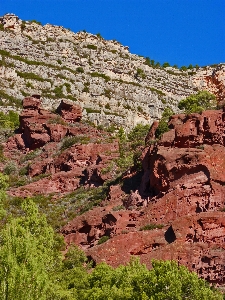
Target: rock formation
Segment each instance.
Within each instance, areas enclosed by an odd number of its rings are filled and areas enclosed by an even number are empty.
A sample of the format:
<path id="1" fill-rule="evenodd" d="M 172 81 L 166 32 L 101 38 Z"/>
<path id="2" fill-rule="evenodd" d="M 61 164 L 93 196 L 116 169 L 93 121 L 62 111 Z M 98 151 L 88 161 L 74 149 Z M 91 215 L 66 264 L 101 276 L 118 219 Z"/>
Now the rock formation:
<path id="1" fill-rule="evenodd" d="M 143 153 L 143 163 L 144 173 L 139 191 L 132 192 L 130 196 L 125 197 L 121 193 L 120 197 L 115 197 L 116 204 L 112 207 L 112 199 L 102 208 L 97 208 L 77 218 L 64 227 L 62 231 L 68 244 L 74 242 L 80 245 L 92 259 L 97 262 L 105 261 L 114 266 L 130 261 L 131 255 L 141 256 L 141 261 L 151 267 L 151 259 L 173 259 L 195 271 L 202 277 L 213 283 L 224 285 L 225 271 L 224 267 L 225 257 L 225 225 L 224 220 L 225 214 L 224 210 L 225 204 L 225 178 L 224 174 L 225 160 L 225 111 L 219 110 L 217 111 L 206 111 L 201 114 L 181 115 L 176 115 L 171 118 L 169 123 L 170 131 L 164 134 L 161 139 L 145 149 Z M 111 238 L 101 245 L 97 245 L 97 241 L 103 236 L 107 236 Z M 150 137 L 154 130 L 150 129 Z"/>
<path id="2" fill-rule="evenodd" d="M 182 71 L 171 67 L 157 68 L 150 66 L 147 59 L 129 53 L 128 48 L 115 41 L 106 41 L 102 38 L 85 32 L 74 33 L 62 27 L 48 24 L 43 26 L 35 22 L 24 22 L 14 15 L 7 14 L 0 19 L 0 67 L 0 100 L 2 112 L 11 109 L 20 111 L 20 126 L 15 135 L 9 138 L 4 145 L 3 156 L 18 167 L 18 174 L 26 173 L 26 183 L 19 187 L 13 186 L 8 191 L 8 195 L 25 197 L 43 193 L 47 195 L 54 194 L 55 206 L 59 197 L 75 191 L 80 187 L 89 188 L 101 187 L 110 180 L 107 197 L 101 201 L 101 205 L 75 218 L 61 229 L 67 244 L 75 243 L 85 250 L 87 255 L 96 262 L 105 261 L 113 266 L 128 262 L 133 254 L 140 257 L 150 268 L 152 258 L 176 260 L 212 283 L 223 285 L 225 276 L 224 264 L 225 256 L 225 177 L 224 173 L 225 161 L 225 110 L 211 111 L 189 115 L 179 114 L 171 117 L 169 125 L 170 131 L 164 134 L 159 141 L 155 141 L 155 132 L 164 108 L 168 106 L 177 111 L 177 103 L 183 98 L 200 90 L 207 90 L 215 94 L 220 105 L 224 103 L 225 89 L 224 65 Z M 153 124 L 146 138 L 146 146 L 142 154 L 143 172 L 139 173 L 132 169 L 120 174 L 116 162 L 119 156 L 119 144 L 117 139 L 108 133 L 86 124 L 81 120 L 88 120 L 97 125 L 108 125 L 122 126 L 128 131 L 138 123 Z M 0 170 L 4 171 L 6 160 L 0 163 Z M 137 179 L 142 176 L 141 184 L 137 187 Z M 119 173 L 120 184 L 113 183 L 117 178 Z M 127 195 L 126 182 L 131 190 Z M 101 244 L 103 236 L 108 240 Z"/>
<path id="3" fill-rule="evenodd" d="M 119 147 L 117 139 L 107 141 L 110 135 L 100 132 L 96 129 L 80 122 L 81 118 L 81 110 L 79 106 L 62 100 L 57 110 L 59 114 L 52 113 L 42 108 L 40 100 L 36 95 L 32 97 L 28 97 L 23 100 L 23 110 L 20 116 L 20 127 L 18 131 L 15 135 L 8 139 L 4 146 L 4 153 L 6 157 L 17 160 L 21 166 L 25 160 L 26 163 L 26 155 L 34 153 L 34 158 L 29 163 L 27 174 L 31 177 L 46 175 L 47 176 L 37 182 L 33 182 L 18 189 L 13 189 L 9 192 L 13 195 L 26 196 L 43 192 L 47 194 L 59 192 L 63 193 L 72 191 L 79 187 L 81 182 L 91 185 L 97 186 L 103 184 L 105 180 L 109 179 L 112 175 L 113 170 L 104 173 L 103 170 L 107 168 L 112 159 L 118 158 L 119 152 Z"/>
<path id="4" fill-rule="evenodd" d="M 221 65 L 183 71 L 170 67 L 164 68 L 151 66 L 146 58 L 131 54 L 128 48 L 115 41 L 107 41 L 98 36 L 84 32 L 74 33 L 60 26 L 47 25 L 43 26 L 34 21 L 22 21 L 16 15 L 8 14 L 0 18 L 0 24 L 4 26 L 0 32 L 0 77 L 1 81 L 0 98 L 3 110 L 14 109 L 18 110 L 15 104 L 19 105 L 25 95 L 41 94 L 43 107 L 49 109 L 56 109 L 59 104 L 58 98 L 63 98 L 75 101 L 83 109 L 83 119 L 87 119 L 97 125 L 101 124 L 107 127 L 112 124 L 131 130 L 137 123 L 150 124 L 155 120 L 159 120 L 165 107 L 170 106 L 177 113 L 177 103 L 183 98 L 200 90 L 209 90 L 217 95 L 218 100 L 222 103 L 225 93 L 224 71 L 225 67 Z"/>

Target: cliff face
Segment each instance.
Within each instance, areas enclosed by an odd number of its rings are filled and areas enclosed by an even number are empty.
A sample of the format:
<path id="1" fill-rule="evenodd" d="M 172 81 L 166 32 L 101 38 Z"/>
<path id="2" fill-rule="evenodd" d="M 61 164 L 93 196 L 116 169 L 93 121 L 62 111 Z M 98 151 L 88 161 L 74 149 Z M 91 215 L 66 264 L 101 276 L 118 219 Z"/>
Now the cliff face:
<path id="1" fill-rule="evenodd" d="M 74 33 L 62 27 L 49 25 L 42 26 L 33 22 L 24 22 L 14 15 L 6 15 L 0 19 L 5 29 L 0 31 L 0 89 L 1 109 L 5 111 L 12 108 L 21 110 L 19 131 L 5 142 L 3 153 L 6 159 L 0 162 L 0 170 L 13 170 L 19 176 L 25 175 L 25 182 L 19 182 L 19 187 L 12 184 L 8 192 L 11 197 L 18 196 L 24 197 L 42 194 L 53 198 L 44 208 L 51 212 L 60 203 L 64 222 L 73 220 L 60 229 L 67 244 L 76 243 L 96 262 L 105 261 L 114 266 L 128 262 L 132 254 L 138 256 L 150 267 L 152 258 L 165 259 L 175 259 L 211 282 L 224 284 L 225 242 L 225 174 L 225 110 L 211 111 L 188 115 L 179 114 L 172 117 L 169 124 L 170 129 L 156 144 L 154 134 L 159 123 L 154 122 L 145 140 L 149 145 L 142 152 L 142 173 L 132 168 L 125 172 L 121 167 L 119 141 L 107 132 L 93 127 L 82 121 L 87 119 L 97 124 L 122 126 L 128 130 L 138 123 L 151 124 L 154 119 L 159 119 L 165 106 L 170 106 L 175 110 L 179 100 L 201 89 L 215 93 L 220 104 L 224 102 L 224 66 L 207 67 L 185 72 L 170 68 L 154 68 L 148 64 L 146 59 L 129 53 L 128 48 L 115 41 L 106 41 L 100 37 L 83 32 Z M 89 200 L 102 205 L 82 214 L 88 207 L 83 207 L 83 202 L 89 201 L 87 194 L 90 188 L 92 195 Z M 93 195 L 99 187 L 108 191 Z M 76 211 L 77 217 L 72 219 L 70 211 Z M 22 102 L 23 96 L 31 93 L 34 97 L 26 97 Z M 103 237 L 109 240 L 100 245 Z M 19 100 L 17 109 L 15 105 L 15 99 Z M 42 106 L 38 95 L 42 94 Z M 68 199 L 63 197 L 71 193 Z"/>
<path id="2" fill-rule="evenodd" d="M 174 259 L 195 271 L 202 277 L 213 283 L 224 284 L 225 242 L 225 177 L 224 173 L 225 163 L 225 114 L 224 110 L 206 111 L 201 114 L 179 115 L 172 116 L 169 123 L 170 129 L 157 143 L 153 137 L 158 124 L 154 122 L 145 141 L 150 145 L 143 149 L 142 158 L 143 170 L 139 173 L 132 168 L 122 174 L 118 162 L 120 156 L 118 140 L 114 138 L 108 133 L 84 124 L 82 120 L 81 108 L 71 102 L 63 100 L 57 109 L 58 114 L 43 109 L 37 95 L 23 99 L 23 110 L 20 116 L 20 127 L 16 134 L 8 139 L 4 146 L 4 154 L 7 159 L 17 165 L 19 173 L 26 167 L 27 182 L 18 187 L 11 187 L 7 193 L 12 197 L 17 196 L 24 197 L 42 194 L 51 198 L 48 209 L 59 207 L 63 203 L 63 221 L 70 219 L 69 213 L 79 214 L 60 230 L 67 244 L 75 243 L 85 250 L 87 255 L 97 263 L 104 261 L 114 266 L 128 262 L 132 255 L 140 256 L 142 262 L 151 267 L 150 259 Z M 90 199 L 102 205 L 83 213 L 82 202 L 87 201 L 87 191 L 90 190 L 92 194 L 103 187 L 107 188 L 106 194 L 100 193 Z M 119 175 L 120 184 L 116 184 Z M 100 244 L 104 239 L 109 239 L 104 243 Z"/>
<path id="3" fill-rule="evenodd" d="M 206 89 L 216 93 L 219 100 L 224 94 L 224 66 L 195 69 L 187 71 L 181 71 L 172 67 L 164 68 L 153 68 L 145 58 L 129 53 L 129 48 L 123 46 L 116 41 L 107 41 L 98 36 L 83 32 L 74 33 L 60 26 L 55 26 L 48 24 L 42 26 L 34 22 L 24 22 L 14 15 L 6 15 L 0 18 L 0 23 L 4 25 L 4 29 L 0 31 L 0 79 L 0 97 L 5 110 L 14 105 L 15 99 L 22 100 L 26 95 L 41 94 L 44 108 L 52 109 L 58 106 L 62 98 L 74 100 L 83 108 L 83 118 L 105 126 L 112 124 L 125 127 L 129 130 L 138 123 L 150 124 L 156 119 L 160 118 L 165 106 L 169 106 L 177 112 L 177 103 L 183 98 L 202 89 Z"/>
<path id="4" fill-rule="evenodd" d="M 68 244 L 74 242 L 81 245 L 92 258 L 98 262 L 105 261 L 114 266 L 130 261 L 131 254 L 141 256 L 141 261 L 150 266 L 151 259 L 173 259 L 195 271 L 202 277 L 213 283 L 224 284 L 225 238 L 224 208 L 225 204 L 225 178 L 224 174 L 225 160 L 225 111 L 218 111 L 206 111 L 201 114 L 181 115 L 174 115 L 170 121 L 170 131 L 164 134 L 159 142 L 146 148 L 143 154 L 143 164 L 144 172 L 139 189 L 124 198 L 118 193 L 112 193 L 110 200 L 104 209 L 98 208 L 75 219 L 65 226 L 62 231 Z M 110 236 L 109 240 L 101 245 L 96 245 L 100 237 L 105 235 Z M 124 208 L 118 211 L 112 207 L 116 208 L 118 204 L 123 204 Z"/>

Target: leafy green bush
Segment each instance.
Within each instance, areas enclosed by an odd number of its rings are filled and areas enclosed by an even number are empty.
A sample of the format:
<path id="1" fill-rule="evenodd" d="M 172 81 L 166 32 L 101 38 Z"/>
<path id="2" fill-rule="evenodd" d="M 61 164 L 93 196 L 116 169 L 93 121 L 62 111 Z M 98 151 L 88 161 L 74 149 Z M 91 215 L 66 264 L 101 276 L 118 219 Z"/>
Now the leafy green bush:
<path id="1" fill-rule="evenodd" d="M 101 113 L 101 111 L 99 110 L 94 109 L 90 108 L 85 108 L 86 112 L 89 113 Z"/>
<path id="2" fill-rule="evenodd" d="M 30 79 L 37 80 L 42 82 L 46 81 L 51 82 L 51 80 L 49 79 L 45 79 L 36 74 L 32 73 L 28 73 L 24 72 L 25 73 L 17 71 L 16 70 L 17 75 L 21 77 L 22 78 L 26 79 Z"/>
<path id="3" fill-rule="evenodd" d="M 212 94 L 207 91 L 199 91 L 198 93 L 194 95 L 190 95 L 190 96 L 180 101 L 178 105 L 178 108 L 182 110 L 187 114 L 192 113 L 200 113 L 205 110 L 210 109 L 216 109 L 217 104 L 215 95 Z"/>
<path id="4" fill-rule="evenodd" d="M 102 37 L 100 33 L 97 33 L 96 35 L 97 37 L 102 39 Z"/>
<path id="5" fill-rule="evenodd" d="M 165 64 L 164 62 L 162 66 L 163 68 L 170 67 L 170 64 L 168 62 L 165 62 Z"/>
<path id="6" fill-rule="evenodd" d="M 183 299 L 198 300 L 202 299 L 213 300 L 222 300 L 223 298 L 222 294 L 213 288 L 210 287 L 208 283 L 203 280 L 198 278 L 197 274 L 190 272 L 185 266 L 179 266 L 175 261 L 152 261 L 152 269 L 148 270 L 145 265 L 141 264 L 138 259 L 133 259 L 127 266 L 120 266 L 115 269 L 104 263 L 97 265 L 93 272 L 90 272 L 87 279 L 86 289 L 82 290 L 78 298 L 83 300 L 90 299 L 105 299 L 116 300 L 120 299 L 133 300 L 169 300 L 179 300 Z"/>
<path id="7" fill-rule="evenodd" d="M 0 55 L 5 56 L 10 56 L 10 53 L 8 51 L 1 49 L 0 50 Z"/>
<path id="8" fill-rule="evenodd" d="M 114 207 L 111 209 L 114 211 L 119 211 L 125 209 L 123 205 L 119 205 Z"/>
<path id="9" fill-rule="evenodd" d="M 40 156 L 41 151 L 39 150 L 34 150 L 29 152 L 25 155 L 25 156 L 21 158 L 21 163 L 23 163 L 27 161 L 32 160 L 38 156 L 39 154 Z"/>
<path id="10" fill-rule="evenodd" d="M 102 236 L 98 241 L 98 245 L 99 245 L 106 242 L 106 241 L 110 239 L 110 237 L 108 236 Z"/>
<path id="11" fill-rule="evenodd" d="M 3 171 L 3 172 L 5 175 L 9 175 L 13 173 L 15 173 L 13 174 L 17 173 L 18 169 L 16 164 L 14 162 L 10 161 L 9 164 L 8 162 Z"/>
<path id="12" fill-rule="evenodd" d="M 89 87 L 85 86 L 84 87 L 82 91 L 83 92 L 89 93 Z"/>
<path id="13" fill-rule="evenodd" d="M 150 128 L 150 126 L 149 125 L 137 124 L 131 131 L 128 135 L 128 141 L 132 142 L 131 143 L 131 148 L 134 149 L 139 146 L 143 146 L 144 144 L 145 138 Z"/>
<path id="14" fill-rule="evenodd" d="M 10 111 L 6 114 L 0 111 L 0 127 L 4 128 L 8 128 L 15 129 L 19 127 L 19 117 L 18 113 L 13 111 Z"/>
<path id="15" fill-rule="evenodd" d="M 142 69 L 138 68 L 136 73 L 135 77 L 139 77 L 143 79 L 147 78 L 146 77 L 146 75 Z"/>
<path id="16" fill-rule="evenodd" d="M 84 69 L 81 67 L 77 67 L 76 70 L 78 73 L 84 73 Z"/>
<path id="17" fill-rule="evenodd" d="M 61 85 L 56 87 L 55 87 L 53 91 L 54 92 L 56 97 L 58 98 L 62 98 L 66 96 L 63 94 L 63 89 L 62 91 L 63 85 Z"/>
<path id="18" fill-rule="evenodd" d="M 36 20 L 32 20 L 28 22 L 33 23 L 40 25 L 42 25 L 42 23 Z"/>
<path id="19" fill-rule="evenodd" d="M 155 134 L 155 136 L 157 139 L 161 137 L 165 132 L 169 131 L 168 123 L 170 116 L 172 116 L 174 113 L 171 108 L 167 107 L 166 107 L 163 112 L 161 120 L 160 120 L 157 128 Z"/>
<path id="20" fill-rule="evenodd" d="M 110 81 L 111 78 L 108 76 L 104 74 L 96 72 L 93 72 L 89 74 L 93 77 L 99 77 L 105 79 L 106 82 Z"/>

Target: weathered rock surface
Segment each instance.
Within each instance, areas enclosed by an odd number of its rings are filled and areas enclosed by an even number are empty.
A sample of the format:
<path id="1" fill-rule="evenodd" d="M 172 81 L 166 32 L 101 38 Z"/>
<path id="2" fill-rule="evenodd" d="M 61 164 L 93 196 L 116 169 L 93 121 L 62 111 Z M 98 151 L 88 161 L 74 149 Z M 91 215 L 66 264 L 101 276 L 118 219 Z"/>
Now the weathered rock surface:
<path id="1" fill-rule="evenodd" d="M 58 98 L 72 99 L 83 109 L 83 118 L 95 123 L 96 125 L 101 124 L 105 126 L 112 124 L 123 127 L 129 130 L 139 123 L 150 124 L 161 117 L 164 107 L 169 106 L 177 113 L 177 103 L 182 99 L 200 90 L 207 90 L 215 94 L 221 104 L 225 94 L 225 65 L 221 65 L 183 71 L 171 67 L 165 68 L 153 68 L 145 58 L 130 53 L 128 48 L 115 41 L 107 41 L 100 37 L 84 32 L 74 33 L 60 26 L 47 25 L 43 26 L 34 22 L 24 22 L 14 15 L 8 14 L 0 18 L 0 23 L 4 25 L 4 30 L 0 31 L 0 59 L 0 76 L 1 80 L 0 87 L 4 93 L 0 97 L 4 106 L 12 108 L 15 103 L 11 100 L 23 99 L 25 94 L 41 94 L 43 101 L 44 108 L 55 109 L 59 104 Z M 138 76 L 138 69 L 142 71 L 142 76 Z"/>
<path id="2" fill-rule="evenodd" d="M 35 97 L 28 97 L 23 100 L 23 105 L 24 109 L 20 116 L 20 124 L 19 133 L 8 139 L 4 146 L 4 153 L 6 157 L 11 158 L 18 159 L 22 152 L 23 154 L 19 160 L 23 162 L 28 155 L 28 172 L 29 177 L 42 176 L 46 176 L 38 181 L 38 185 L 35 181 L 22 187 L 10 191 L 11 195 L 24 196 L 41 193 L 49 194 L 52 193 L 64 193 L 72 191 L 79 187 L 81 183 L 91 186 L 99 186 L 112 177 L 112 173 L 116 171 L 112 168 L 104 173 L 111 161 L 119 156 L 119 147 L 118 142 L 115 138 L 109 141 L 109 135 L 80 122 L 81 118 L 81 110 L 79 106 L 72 104 L 68 102 L 62 101 L 58 109 L 59 115 L 50 112 L 42 108 L 40 100 Z M 29 159 L 29 155 L 33 155 L 31 162 Z M 73 142 L 63 147 L 67 142 Z"/>
<path id="3" fill-rule="evenodd" d="M 225 260 L 225 224 L 224 220 L 225 214 L 223 210 L 225 206 L 225 143 L 224 139 L 225 131 L 225 113 L 222 109 L 217 111 L 206 111 L 201 114 L 177 115 L 172 117 L 169 124 L 171 130 L 164 134 L 159 142 L 145 149 L 143 156 L 143 163 L 144 173 L 139 191 L 132 192 L 129 197 L 123 197 L 119 200 L 123 205 L 118 212 L 110 203 L 104 202 L 105 206 L 89 212 L 75 219 L 65 226 L 62 231 L 68 244 L 74 242 L 80 245 L 92 259 L 98 262 L 105 261 L 114 266 L 128 262 L 133 254 L 141 257 L 141 261 L 151 267 L 151 259 L 173 259 L 195 271 L 202 277 L 211 282 L 222 285 L 224 284 L 225 272 L 224 266 Z M 111 239 L 100 245 L 96 245 L 101 236 L 107 236 Z M 154 138 L 154 128 L 150 128 L 149 139 Z M 153 230 L 140 230 L 148 226 Z"/>

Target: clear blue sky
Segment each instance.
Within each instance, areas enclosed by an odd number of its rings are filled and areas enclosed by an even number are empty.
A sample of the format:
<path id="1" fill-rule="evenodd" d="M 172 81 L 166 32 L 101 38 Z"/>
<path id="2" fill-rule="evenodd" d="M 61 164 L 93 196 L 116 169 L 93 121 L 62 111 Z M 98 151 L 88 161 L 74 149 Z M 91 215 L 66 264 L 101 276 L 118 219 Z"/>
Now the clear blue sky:
<path id="1" fill-rule="evenodd" d="M 149 57 L 161 63 L 168 62 L 172 65 L 176 64 L 179 66 L 193 64 L 197 64 L 201 66 L 218 63 L 225 63 L 225 0 L 94 0 L 0 0 L 0 16 L 8 12 L 14 13 L 24 20 L 30 20 L 34 19 L 40 21 L 43 25 L 47 23 L 63 26 L 70 29 L 75 32 L 85 29 L 86 31 L 94 34 L 99 33 L 106 39 L 116 39 L 124 45 L 131 47 L 129 52 Z"/>

